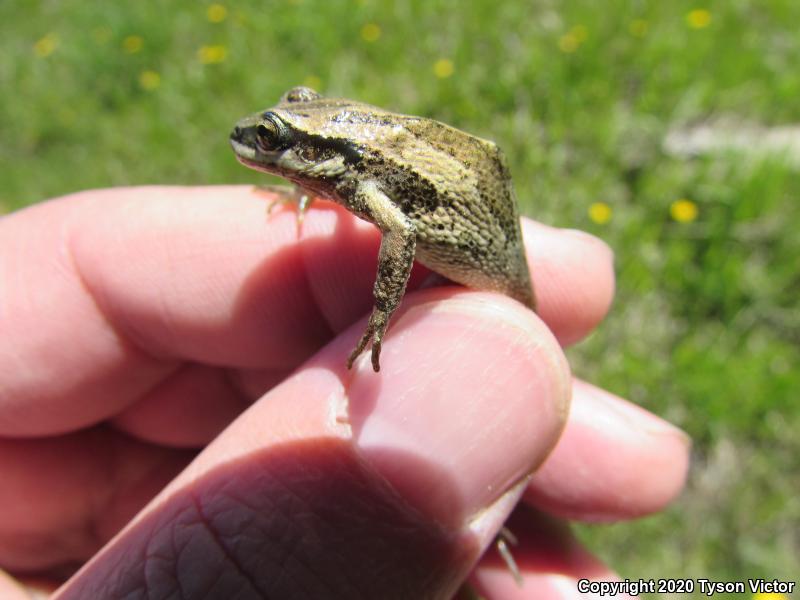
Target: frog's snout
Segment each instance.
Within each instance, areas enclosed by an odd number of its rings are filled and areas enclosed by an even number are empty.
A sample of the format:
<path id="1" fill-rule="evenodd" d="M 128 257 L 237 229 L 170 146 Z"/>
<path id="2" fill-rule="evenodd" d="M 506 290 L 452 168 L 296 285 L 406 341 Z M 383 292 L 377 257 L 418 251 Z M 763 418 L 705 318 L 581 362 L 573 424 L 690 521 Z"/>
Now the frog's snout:
<path id="1" fill-rule="evenodd" d="M 257 138 L 256 127 L 245 124 L 237 124 L 230 133 L 229 140 L 231 145 L 236 153 L 246 158 L 253 159 L 260 155 L 264 155 L 264 152 L 257 152 L 258 145 Z"/>
<path id="2" fill-rule="evenodd" d="M 255 137 L 254 128 L 240 125 L 236 125 L 231 132 L 229 136 L 230 143 L 236 153 L 244 155 L 250 158 L 255 157 Z"/>

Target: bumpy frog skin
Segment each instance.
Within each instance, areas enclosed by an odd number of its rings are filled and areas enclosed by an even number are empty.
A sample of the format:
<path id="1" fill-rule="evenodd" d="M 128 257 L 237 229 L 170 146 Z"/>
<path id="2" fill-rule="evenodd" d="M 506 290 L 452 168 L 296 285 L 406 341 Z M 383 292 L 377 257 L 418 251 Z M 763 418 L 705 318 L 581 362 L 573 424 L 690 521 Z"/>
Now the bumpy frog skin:
<path id="1" fill-rule="evenodd" d="M 240 120 L 229 137 L 237 159 L 248 167 L 287 178 L 305 193 L 334 200 L 359 217 L 376 225 L 382 234 L 374 296 L 375 304 L 365 332 L 347 362 L 348 369 L 371 340 L 373 369 L 378 372 L 381 343 L 391 317 L 401 301 L 414 260 L 456 282 L 477 289 L 501 292 L 534 309 L 534 296 L 523 245 L 518 211 L 508 169 L 501 151 L 493 142 L 480 139 L 434 120 L 399 114 L 347 99 L 327 98 L 308 88 L 300 87 L 288 91 L 277 106 Z"/>

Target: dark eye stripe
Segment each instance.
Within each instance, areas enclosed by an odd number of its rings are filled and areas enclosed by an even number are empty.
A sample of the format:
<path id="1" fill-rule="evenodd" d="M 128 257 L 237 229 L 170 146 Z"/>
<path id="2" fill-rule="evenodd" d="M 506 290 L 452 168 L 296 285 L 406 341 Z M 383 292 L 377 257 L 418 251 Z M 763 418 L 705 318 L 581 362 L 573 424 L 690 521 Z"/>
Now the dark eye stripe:
<path id="1" fill-rule="evenodd" d="M 316 135 L 306 134 L 304 135 L 300 134 L 301 138 L 307 146 L 314 147 L 321 154 L 331 151 L 342 156 L 347 163 L 354 164 L 359 163 L 362 157 L 361 151 L 358 146 L 345 139 L 339 138 L 328 138 Z"/>

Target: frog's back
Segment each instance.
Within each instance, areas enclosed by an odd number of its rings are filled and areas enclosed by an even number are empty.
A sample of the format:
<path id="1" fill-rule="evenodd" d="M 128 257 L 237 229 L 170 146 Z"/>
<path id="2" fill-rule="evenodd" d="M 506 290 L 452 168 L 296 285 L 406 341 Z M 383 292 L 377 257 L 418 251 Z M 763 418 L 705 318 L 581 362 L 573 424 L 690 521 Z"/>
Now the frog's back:
<path id="1" fill-rule="evenodd" d="M 417 234 L 417 259 L 431 269 L 457 282 L 474 288 L 498 291 L 510 296 L 533 308 L 534 302 L 529 272 L 522 239 L 517 206 L 509 171 L 502 153 L 495 144 L 434 120 L 399 114 L 346 99 L 322 98 L 297 105 L 286 106 L 282 112 L 289 121 L 308 121 L 305 127 L 320 133 L 327 139 L 338 139 L 358 147 L 359 159 L 357 168 L 361 176 L 380 182 L 382 189 L 414 223 Z"/>
<path id="2" fill-rule="evenodd" d="M 396 198 L 417 228 L 418 240 L 417 258 L 426 266 L 457 282 L 474 288 L 500 291 L 534 309 L 534 301 L 527 261 L 524 249 L 516 200 L 508 167 L 501 151 L 495 144 L 435 121 L 410 117 L 404 128 L 418 140 L 413 144 L 401 144 L 403 157 L 397 164 L 401 171 L 404 164 L 413 164 L 413 174 L 396 192 Z"/>

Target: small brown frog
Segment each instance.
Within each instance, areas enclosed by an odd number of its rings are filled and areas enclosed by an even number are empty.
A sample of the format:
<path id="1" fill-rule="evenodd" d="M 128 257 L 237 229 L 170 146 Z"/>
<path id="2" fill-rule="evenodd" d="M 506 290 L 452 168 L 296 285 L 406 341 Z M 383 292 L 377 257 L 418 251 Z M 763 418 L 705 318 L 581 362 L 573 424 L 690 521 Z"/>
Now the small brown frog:
<path id="1" fill-rule="evenodd" d="M 314 195 L 337 202 L 356 215 L 376 225 L 382 234 L 377 275 L 374 287 L 374 307 L 366 330 L 347 362 L 348 369 L 371 340 L 372 344 L 372 367 L 379 372 L 381 343 L 390 319 L 402 299 L 414 259 L 447 278 L 475 289 L 499 291 L 534 309 L 535 303 L 511 179 L 503 154 L 495 144 L 430 119 L 399 114 L 350 100 L 324 97 L 307 87 L 289 89 L 277 106 L 239 120 L 229 138 L 237 159 L 250 168 L 282 176 L 297 185 L 307 199 Z M 302 201 L 299 209 L 306 210 L 308 202 Z"/>

